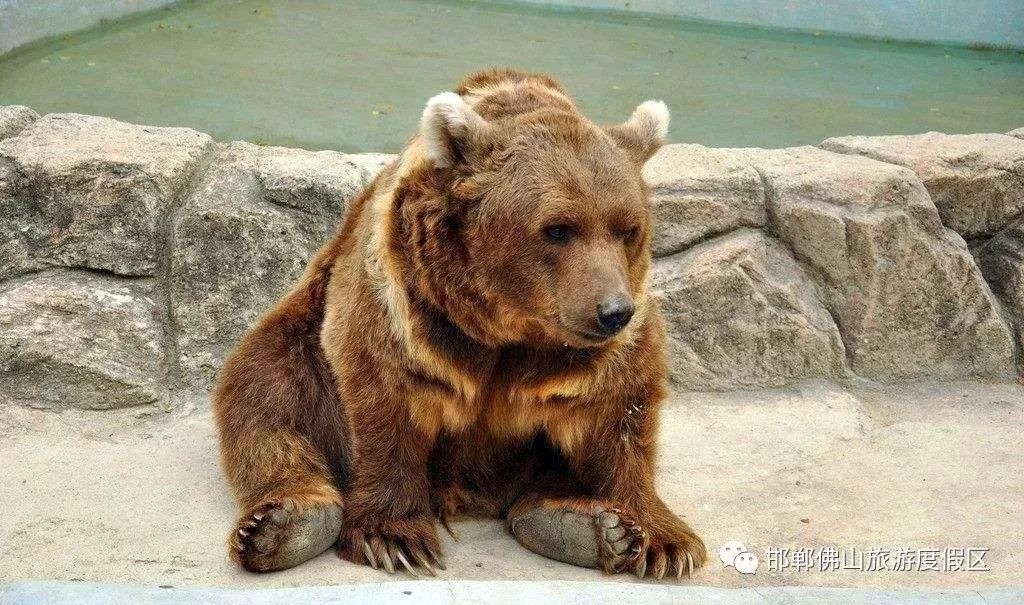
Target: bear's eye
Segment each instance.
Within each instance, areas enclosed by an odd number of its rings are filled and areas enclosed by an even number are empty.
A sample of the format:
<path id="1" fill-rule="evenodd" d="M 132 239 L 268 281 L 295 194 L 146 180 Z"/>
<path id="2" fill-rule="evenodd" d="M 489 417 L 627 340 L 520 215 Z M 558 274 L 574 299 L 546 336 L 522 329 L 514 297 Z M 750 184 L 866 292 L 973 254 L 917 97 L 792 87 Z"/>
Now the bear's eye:
<path id="1" fill-rule="evenodd" d="M 621 236 L 624 242 L 628 245 L 632 244 L 637 238 L 639 231 L 639 227 L 632 227 L 621 232 Z"/>
<path id="2" fill-rule="evenodd" d="M 564 243 L 568 241 L 571 236 L 571 227 L 568 225 L 558 224 L 545 227 L 544 231 L 545 235 L 550 241 L 558 243 Z"/>

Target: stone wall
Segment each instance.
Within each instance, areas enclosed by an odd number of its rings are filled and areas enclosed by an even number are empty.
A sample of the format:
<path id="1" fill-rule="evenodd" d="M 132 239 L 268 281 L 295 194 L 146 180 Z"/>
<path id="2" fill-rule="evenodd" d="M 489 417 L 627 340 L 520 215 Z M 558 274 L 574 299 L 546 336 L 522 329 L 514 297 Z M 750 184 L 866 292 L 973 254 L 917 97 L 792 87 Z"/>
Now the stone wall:
<path id="1" fill-rule="evenodd" d="M 1024 141 L 1019 130 L 1010 134 L 847 137 L 826 140 L 821 146 L 771 150 L 669 145 L 646 165 L 656 221 L 652 283 L 661 298 L 668 326 L 671 379 L 676 389 L 715 390 L 776 386 L 807 378 L 862 378 L 879 381 L 927 378 L 1017 378 L 1024 317 Z M 347 204 L 392 156 L 308 151 L 215 141 L 190 129 L 140 126 L 75 113 L 40 116 L 24 107 L 0 107 L 0 403 L 47 408 L 103 409 L 154 404 L 167 408 L 207 392 L 225 358 L 246 328 L 286 290 L 331 231 Z"/>

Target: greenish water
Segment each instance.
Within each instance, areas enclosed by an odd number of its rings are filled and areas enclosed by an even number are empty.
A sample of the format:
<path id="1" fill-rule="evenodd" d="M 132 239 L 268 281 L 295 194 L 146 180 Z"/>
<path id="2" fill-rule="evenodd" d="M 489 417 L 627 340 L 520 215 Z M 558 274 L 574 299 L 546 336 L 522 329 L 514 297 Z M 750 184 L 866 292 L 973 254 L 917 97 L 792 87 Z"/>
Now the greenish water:
<path id="1" fill-rule="evenodd" d="M 935 130 L 950 132 L 1001 132 L 1024 125 L 1024 53 L 876 42 L 689 23 L 662 18 L 447 1 L 238 0 L 192 3 L 31 48 L 0 59 L 0 104 L 26 104 L 41 112 L 69 111 L 111 116 L 137 123 L 190 126 L 223 140 L 242 139 L 269 144 L 351 151 L 395 151 L 413 130 L 427 97 L 450 88 L 465 73 L 492 64 L 548 71 L 563 81 L 591 117 L 603 122 L 623 120 L 637 103 L 651 97 L 665 100 L 674 114 L 670 139 L 719 146 L 781 146 L 816 142 L 833 135 L 907 133 Z"/>

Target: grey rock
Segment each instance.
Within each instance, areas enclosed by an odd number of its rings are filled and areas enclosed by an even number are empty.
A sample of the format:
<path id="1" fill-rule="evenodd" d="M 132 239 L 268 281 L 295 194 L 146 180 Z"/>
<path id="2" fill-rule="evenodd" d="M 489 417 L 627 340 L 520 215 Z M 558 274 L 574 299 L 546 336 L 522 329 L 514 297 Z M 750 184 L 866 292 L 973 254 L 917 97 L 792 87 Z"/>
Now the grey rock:
<path id="1" fill-rule="evenodd" d="M 1006 133 L 1008 136 L 1012 136 L 1020 139 L 1024 139 L 1024 126 L 1010 131 Z"/>
<path id="2" fill-rule="evenodd" d="M 746 150 L 741 153 L 764 175 L 768 190 L 769 230 L 778 236 L 807 268 L 841 332 L 852 369 L 863 376 L 881 380 L 909 378 L 1011 377 L 1015 353 L 1012 333 L 998 311 L 998 304 L 982 277 L 963 239 L 943 226 L 922 182 L 908 169 L 862 157 L 840 155 L 812 147 L 773 150 Z"/>
<path id="3" fill-rule="evenodd" d="M 679 252 L 699 241 L 743 227 L 762 227 L 766 221 L 764 191 L 760 177 L 754 169 L 727 150 L 709 148 L 698 145 L 667 145 L 648 161 L 642 174 L 651 187 L 654 230 L 652 241 L 652 252 L 656 258 Z"/>
<path id="4" fill-rule="evenodd" d="M 111 409 L 155 403 L 165 399 L 163 335 L 151 280 L 123 280 L 109 276 L 75 271 L 55 270 L 7 283 L 0 293 L 0 403 L 47 408 Z"/>
<path id="5" fill-rule="evenodd" d="M 9 106 L 0 106 L 0 139 L 12 137 L 18 134 L 30 123 L 38 119 L 38 115 L 35 111 L 28 107 L 17 105 L 11 105 Z"/>
<path id="6" fill-rule="evenodd" d="M 313 152 L 285 148 L 259 147 L 246 143 L 232 143 L 222 147 L 199 183 L 179 211 L 172 225 L 172 249 L 167 286 L 171 314 L 177 330 L 181 378 L 186 385 L 205 387 L 211 385 L 225 358 L 247 329 L 251 328 L 259 316 L 278 300 L 301 274 L 309 258 L 330 236 L 347 204 L 391 157 L 379 154 L 347 155 L 329 151 Z"/>
<path id="7" fill-rule="evenodd" d="M 813 283 L 781 244 L 758 230 L 741 229 L 733 233 L 705 242 L 677 255 L 658 260 L 652 272 L 651 286 L 659 296 L 666 321 L 670 379 L 679 387 L 697 390 L 778 386 L 797 379 L 844 376 L 844 348 L 836 324 L 817 297 Z"/>
<path id="8" fill-rule="evenodd" d="M 931 196 L 944 224 L 967 238 L 993 234 L 1007 225 L 1024 210 L 1024 140 L 1001 134 L 962 134 L 952 135 L 930 132 L 911 136 L 844 137 L 828 139 L 821 144 L 823 148 L 836 152 L 861 155 L 910 168 L 920 177 Z"/>
<path id="9" fill-rule="evenodd" d="M 49 266 L 94 268 L 131 276 L 154 275 L 158 263 L 160 228 L 178 195 L 211 144 L 210 136 L 187 129 L 138 126 L 103 118 L 73 114 L 51 114 L 29 124 L 18 136 L 0 141 L 0 230 L 0 279 Z"/>

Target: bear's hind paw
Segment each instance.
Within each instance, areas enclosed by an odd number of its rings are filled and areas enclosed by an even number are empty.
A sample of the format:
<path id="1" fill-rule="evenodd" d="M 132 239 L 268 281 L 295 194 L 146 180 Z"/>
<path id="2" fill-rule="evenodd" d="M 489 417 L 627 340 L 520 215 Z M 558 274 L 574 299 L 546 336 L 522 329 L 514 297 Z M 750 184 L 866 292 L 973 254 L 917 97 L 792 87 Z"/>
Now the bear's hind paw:
<path id="1" fill-rule="evenodd" d="M 643 552 L 646 536 L 644 529 L 618 509 L 605 507 L 599 503 L 580 505 L 576 503 L 550 502 L 531 508 L 510 520 L 510 529 L 518 541 L 532 551 L 552 559 L 583 567 L 602 569 L 607 573 L 614 573 L 630 567 Z"/>
<path id="2" fill-rule="evenodd" d="M 239 520 L 237 528 L 229 538 L 231 558 L 248 571 L 259 572 L 275 571 L 295 566 L 325 551 L 336 541 L 341 525 L 342 509 L 336 504 L 315 504 L 300 508 L 291 498 L 265 501 Z"/>

